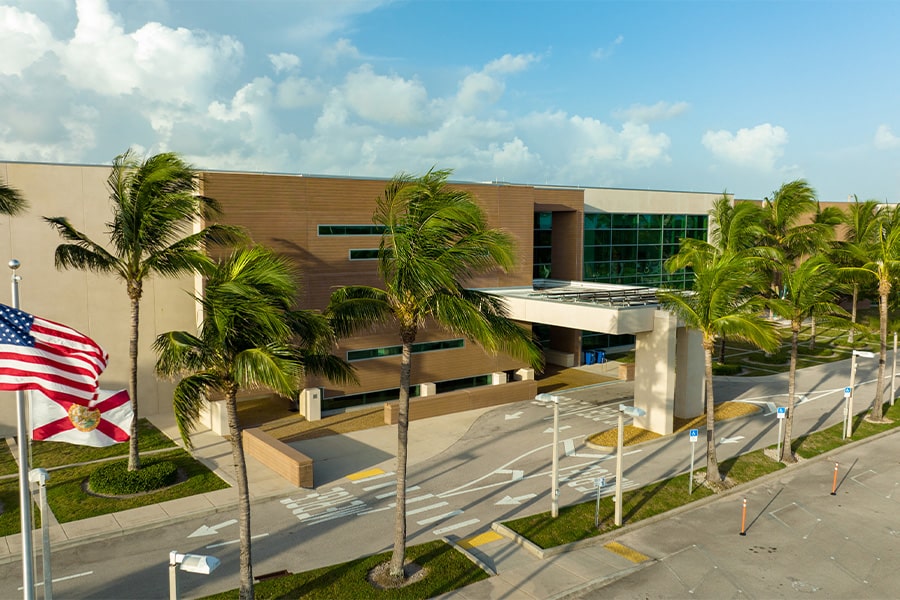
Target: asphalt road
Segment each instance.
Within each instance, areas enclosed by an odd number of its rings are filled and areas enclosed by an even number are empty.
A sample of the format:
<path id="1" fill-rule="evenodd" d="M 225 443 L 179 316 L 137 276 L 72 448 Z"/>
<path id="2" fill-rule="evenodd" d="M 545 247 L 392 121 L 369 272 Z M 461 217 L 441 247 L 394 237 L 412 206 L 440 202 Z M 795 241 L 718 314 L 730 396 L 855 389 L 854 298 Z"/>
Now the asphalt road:
<path id="1" fill-rule="evenodd" d="M 449 535 L 462 538 L 488 530 L 491 523 L 550 509 L 552 409 L 547 402 L 525 401 L 485 412 L 456 444 L 409 469 L 407 497 L 409 542 L 413 544 Z M 394 518 L 394 475 L 389 469 L 373 467 L 311 490 L 253 505 L 253 559 L 255 575 L 281 571 L 299 572 L 390 549 Z M 53 552 L 54 592 L 59 598 L 159 598 L 168 595 L 167 564 L 169 550 L 216 555 L 223 564 L 211 577 L 180 573 L 183 595 L 192 597 L 238 587 L 236 513 L 227 511 L 119 538 Z M 606 479 L 601 494 L 613 494 L 614 455 L 584 447 L 586 435 L 616 426 L 618 400 L 610 404 L 615 384 L 561 392 L 559 445 L 560 499 L 562 506 L 595 497 L 597 479 Z M 726 421 L 716 426 L 719 460 L 776 442 L 775 406 L 786 404 L 786 375 L 752 378 L 716 378 L 716 399 L 741 399 L 762 405 L 764 416 Z M 795 410 L 795 436 L 840 421 L 844 387 L 849 379 L 849 361 L 799 371 L 797 388 L 805 400 Z M 685 434 L 626 449 L 624 486 L 638 486 L 688 470 L 693 449 L 697 467 L 705 462 L 703 443 L 694 448 Z M 856 408 L 861 411 L 871 402 L 875 365 L 859 364 Z M 15 563 L 0 566 L 0 597 L 19 597 L 20 565 Z"/>

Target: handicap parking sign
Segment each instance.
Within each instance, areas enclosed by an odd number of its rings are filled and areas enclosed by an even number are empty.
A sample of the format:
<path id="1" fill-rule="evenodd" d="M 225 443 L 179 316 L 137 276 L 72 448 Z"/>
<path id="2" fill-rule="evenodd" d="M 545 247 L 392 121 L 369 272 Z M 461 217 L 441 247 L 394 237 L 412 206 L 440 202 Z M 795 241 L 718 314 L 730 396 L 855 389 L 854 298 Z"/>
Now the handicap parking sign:
<path id="1" fill-rule="evenodd" d="M 845 397 L 849 397 L 851 395 L 852 389 L 851 387 L 845 387 L 844 389 L 844 393 Z"/>
<path id="2" fill-rule="evenodd" d="M 690 442 L 694 443 L 698 441 L 698 429 L 691 429 L 689 430 Z"/>
<path id="3" fill-rule="evenodd" d="M 786 413 L 787 411 L 786 407 L 778 407 L 777 410 L 777 418 L 779 419 L 783 419 L 786 417 Z"/>

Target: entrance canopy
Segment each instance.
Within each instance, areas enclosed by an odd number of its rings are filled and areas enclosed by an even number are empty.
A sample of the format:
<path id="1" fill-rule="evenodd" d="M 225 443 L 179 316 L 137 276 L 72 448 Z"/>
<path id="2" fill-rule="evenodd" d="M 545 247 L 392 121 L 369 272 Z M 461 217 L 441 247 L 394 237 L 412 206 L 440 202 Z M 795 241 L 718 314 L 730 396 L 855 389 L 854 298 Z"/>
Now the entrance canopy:
<path id="1" fill-rule="evenodd" d="M 480 290 L 505 299 L 510 318 L 524 322 L 536 323 L 609 334 L 636 334 L 653 330 L 655 313 L 659 308 L 655 288 L 628 286 L 613 284 L 537 279 L 532 286 L 485 289 Z"/>

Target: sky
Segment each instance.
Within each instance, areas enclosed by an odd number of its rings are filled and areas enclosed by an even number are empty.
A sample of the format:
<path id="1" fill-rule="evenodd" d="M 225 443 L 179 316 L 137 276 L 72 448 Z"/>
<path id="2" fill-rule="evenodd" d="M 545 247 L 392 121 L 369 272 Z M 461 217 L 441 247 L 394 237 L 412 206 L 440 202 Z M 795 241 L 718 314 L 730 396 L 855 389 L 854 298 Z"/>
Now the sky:
<path id="1" fill-rule="evenodd" d="M 807 179 L 824 202 L 859 198 L 900 202 L 900 0 L 795 1 L 399 0 L 0 0 L 0 160 L 106 164 L 129 147 L 144 155 L 173 150 L 201 169 L 389 178 L 401 172 L 420 175 L 431 168 L 453 169 L 452 180 L 732 193 L 739 198 L 763 199 L 788 180 Z"/>

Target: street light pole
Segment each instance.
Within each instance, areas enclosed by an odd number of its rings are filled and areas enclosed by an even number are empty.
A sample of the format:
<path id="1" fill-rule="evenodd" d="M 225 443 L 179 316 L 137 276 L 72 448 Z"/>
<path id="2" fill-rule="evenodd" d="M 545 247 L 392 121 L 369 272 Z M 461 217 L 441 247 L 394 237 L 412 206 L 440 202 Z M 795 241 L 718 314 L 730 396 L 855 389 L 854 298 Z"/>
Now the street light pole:
<path id="1" fill-rule="evenodd" d="M 172 550 L 169 554 L 169 600 L 179 600 L 180 596 L 180 592 L 177 572 L 179 569 L 188 572 L 208 575 L 220 565 L 220 561 L 216 557 L 204 555 L 190 554 L 183 554 Z"/>
<path id="2" fill-rule="evenodd" d="M 860 356 L 866 358 L 875 358 L 875 352 L 856 350 L 852 351 L 850 380 L 849 385 L 850 394 L 847 398 L 847 411 L 844 430 L 844 438 L 850 438 L 852 434 L 853 406 L 854 389 L 857 366 L 857 357 Z"/>
<path id="3" fill-rule="evenodd" d="M 616 526 L 622 526 L 622 512 L 623 468 L 622 464 L 624 440 L 624 414 L 634 417 L 642 416 L 647 413 L 640 408 L 619 404 L 617 442 L 617 453 L 615 482 L 616 486 L 615 491 L 615 506 L 614 521 Z"/>
<path id="4" fill-rule="evenodd" d="M 553 403 L 554 411 L 553 437 L 551 499 L 551 515 L 554 519 L 558 516 L 559 500 L 558 445 L 559 423 L 559 398 L 555 394 L 550 397 Z"/>

